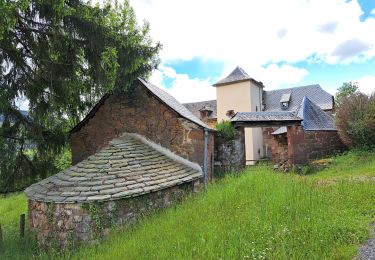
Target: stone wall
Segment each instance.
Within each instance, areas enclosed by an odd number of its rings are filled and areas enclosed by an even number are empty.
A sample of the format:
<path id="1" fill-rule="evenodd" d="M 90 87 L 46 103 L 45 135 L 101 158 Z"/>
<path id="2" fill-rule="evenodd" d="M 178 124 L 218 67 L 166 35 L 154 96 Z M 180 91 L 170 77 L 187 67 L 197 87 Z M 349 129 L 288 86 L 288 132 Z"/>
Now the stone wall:
<path id="1" fill-rule="evenodd" d="M 274 165 L 280 169 L 286 170 L 295 165 L 301 165 L 306 164 L 311 161 L 317 159 L 345 150 L 346 148 L 339 137 L 337 131 L 304 131 L 301 126 L 288 126 L 287 134 L 273 135 L 270 134 L 277 129 L 273 128 L 264 128 L 263 133 L 265 142 L 271 149 L 272 158 Z"/>
<path id="2" fill-rule="evenodd" d="M 302 126 L 289 126 L 287 135 L 288 141 L 288 153 L 290 164 L 294 165 L 305 164 L 310 161 L 330 155 L 336 152 L 344 151 L 346 147 L 342 142 L 338 135 L 337 131 L 303 131 Z"/>
<path id="3" fill-rule="evenodd" d="M 227 140 L 217 135 L 215 138 L 215 172 L 223 172 L 241 169 L 245 166 L 246 162 L 244 128 L 237 128 L 237 137 L 233 140 Z"/>
<path id="4" fill-rule="evenodd" d="M 142 85 L 137 85 L 131 90 L 123 94 L 109 96 L 99 108 L 91 119 L 77 131 L 72 133 L 71 137 L 72 155 L 73 165 L 93 154 L 105 146 L 109 141 L 125 132 L 132 133 L 137 133 L 164 147 L 169 149 L 178 155 L 188 160 L 199 164 L 203 169 L 204 151 L 204 132 L 203 128 L 181 117 L 173 110 L 168 106 L 163 103 Z M 213 166 L 214 133 L 210 131 L 209 135 L 208 176 L 211 178 Z"/>
<path id="5" fill-rule="evenodd" d="M 175 203 L 179 202 L 183 197 L 195 191 L 200 187 L 197 181 L 136 197 L 114 201 L 89 203 L 83 204 L 57 204 L 50 202 L 40 202 L 32 200 L 28 202 L 29 225 L 30 231 L 36 235 L 40 244 L 48 247 L 52 246 L 56 246 L 60 248 L 67 248 L 77 243 L 86 242 L 94 242 L 109 233 L 109 228 L 114 225 L 129 224 L 133 224 L 143 216 L 151 212 L 169 207 Z"/>
<path id="6" fill-rule="evenodd" d="M 274 136 L 271 134 L 275 131 L 280 127 L 263 127 L 262 130 L 263 135 L 264 151 L 264 157 L 267 158 L 272 158 L 272 147 L 275 147 L 276 144 L 274 143 L 275 141 Z"/>

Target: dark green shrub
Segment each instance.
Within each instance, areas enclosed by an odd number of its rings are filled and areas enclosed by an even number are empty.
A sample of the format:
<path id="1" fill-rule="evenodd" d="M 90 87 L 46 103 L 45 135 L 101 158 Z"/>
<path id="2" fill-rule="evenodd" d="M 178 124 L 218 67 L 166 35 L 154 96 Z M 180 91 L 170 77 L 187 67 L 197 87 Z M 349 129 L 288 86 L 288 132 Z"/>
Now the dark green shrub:
<path id="1" fill-rule="evenodd" d="M 336 112 L 336 122 L 339 134 L 343 142 L 349 147 L 364 148 L 375 148 L 375 93 L 370 96 L 357 92 L 342 98 Z"/>
<path id="2" fill-rule="evenodd" d="M 218 136 L 222 138 L 227 141 L 233 140 L 235 139 L 237 135 L 237 131 L 234 127 L 230 121 L 224 121 L 220 123 L 217 123 L 215 127 L 218 132 Z"/>

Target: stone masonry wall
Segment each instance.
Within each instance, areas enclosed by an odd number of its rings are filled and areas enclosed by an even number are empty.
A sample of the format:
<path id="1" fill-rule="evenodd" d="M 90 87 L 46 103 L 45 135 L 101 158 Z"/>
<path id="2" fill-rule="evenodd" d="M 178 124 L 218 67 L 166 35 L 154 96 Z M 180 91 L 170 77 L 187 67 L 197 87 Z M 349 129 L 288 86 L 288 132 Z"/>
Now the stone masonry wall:
<path id="1" fill-rule="evenodd" d="M 272 151 L 272 147 L 273 147 L 278 144 L 273 143 L 275 142 L 274 136 L 271 134 L 275 131 L 280 127 L 263 127 L 262 130 L 263 135 L 264 151 L 264 156 L 267 158 L 273 158 Z"/>
<path id="2" fill-rule="evenodd" d="M 196 182 L 184 184 L 141 196 L 114 201 L 80 204 L 55 204 L 51 202 L 40 202 L 32 200 L 28 202 L 29 225 L 30 231 L 36 235 L 40 244 L 46 246 L 56 246 L 60 248 L 66 248 L 76 243 L 85 242 L 89 241 L 94 242 L 109 233 L 109 228 L 114 225 L 129 224 L 133 224 L 141 217 L 153 211 L 170 207 L 173 204 L 180 201 L 183 197 L 198 189 L 200 183 Z"/>
<path id="3" fill-rule="evenodd" d="M 159 100 L 153 95 L 142 85 L 138 85 L 134 89 L 123 94 L 110 96 L 99 108 L 91 119 L 78 131 L 72 133 L 71 140 L 73 165 L 93 154 L 105 146 L 109 141 L 125 132 L 140 134 L 160 145 L 169 149 L 180 156 L 197 163 L 203 168 L 204 152 L 204 130 L 193 123 L 181 117 L 174 111 Z M 214 133 L 210 132 L 209 137 L 208 174 L 210 179 L 213 167 Z"/>
<path id="4" fill-rule="evenodd" d="M 291 165 L 305 164 L 312 160 L 324 157 L 333 153 L 345 150 L 346 148 L 339 137 L 337 131 L 303 131 L 302 126 L 289 126 L 287 134 L 288 144 L 288 154 L 289 160 Z"/>
<path id="5" fill-rule="evenodd" d="M 228 141 L 223 138 L 219 136 L 215 136 L 215 157 L 214 162 L 215 168 L 215 172 L 224 172 L 233 170 L 237 170 L 244 167 L 246 163 L 245 146 L 244 128 L 238 128 L 237 134 L 237 138 L 233 140 Z"/>
<path id="6" fill-rule="evenodd" d="M 346 148 L 341 141 L 336 131 L 304 131 L 301 126 L 288 126 L 286 134 L 274 135 L 270 134 L 278 128 L 271 127 L 267 128 L 263 128 L 263 134 L 265 142 L 270 147 L 273 162 L 275 166 L 280 169 L 286 170 L 295 165 L 300 165 L 307 164 L 309 161 L 321 158 L 346 149 Z"/>

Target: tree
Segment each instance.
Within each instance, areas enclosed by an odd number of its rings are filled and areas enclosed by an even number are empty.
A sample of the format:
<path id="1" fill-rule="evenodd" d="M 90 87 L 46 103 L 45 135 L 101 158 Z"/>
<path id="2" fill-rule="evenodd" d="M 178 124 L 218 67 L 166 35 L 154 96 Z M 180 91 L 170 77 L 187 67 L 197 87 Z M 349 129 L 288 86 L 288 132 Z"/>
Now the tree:
<path id="1" fill-rule="evenodd" d="M 336 112 L 336 123 L 340 137 L 345 144 L 350 147 L 363 148 L 375 148 L 375 93 L 369 96 L 358 91 L 357 84 L 346 84 L 345 82 L 339 90 L 337 96 L 339 96 Z"/>
<path id="2" fill-rule="evenodd" d="M 0 0 L 0 64 L 1 68 L 0 83 L 0 113 L 5 118 L 0 130 L 0 187 L 13 188 L 17 180 L 30 180 L 25 185 L 37 178 L 42 178 L 57 170 L 53 165 L 54 158 L 62 151 L 67 142 L 68 132 L 104 93 L 115 93 L 128 90 L 138 76 L 147 77 L 158 64 L 158 53 L 161 47 L 159 43 L 154 44 L 149 36 L 149 26 L 147 22 L 141 27 L 137 24 L 134 12 L 127 0 L 122 4 L 107 2 L 104 7 L 92 6 L 82 0 Z M 17 109 L 16 102 L 21 97 L 27 98 L 29 102 L 29 115 L 25 116 Z"/>
<path id="3" fill-rule="evenodd" d="M 338 88 L 335 98 L 335 103 L 336 107 L 340 106 L 340 103 L 341 105 L 343 99 L 358 92 L 358 83 L 356 82 L 344 82 L 342 86 Z"/>

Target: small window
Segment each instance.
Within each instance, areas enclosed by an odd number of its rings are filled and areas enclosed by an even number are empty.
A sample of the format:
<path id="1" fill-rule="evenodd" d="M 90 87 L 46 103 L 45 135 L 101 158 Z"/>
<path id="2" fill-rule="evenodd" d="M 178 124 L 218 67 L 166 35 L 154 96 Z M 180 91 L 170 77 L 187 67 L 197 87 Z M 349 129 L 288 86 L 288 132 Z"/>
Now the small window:
<path id="1" fill-rule="evenodd" d="M 258 106 L 256 106 L 256 112 L 258 112 Z"/>
<path id="2" fill-rule="evenodd" d="M 280 105 L 282 109 L 287 109 L 289 106 L 290 101 L 291 97 L 291 93 L 287 93 L 283 94 L 280 100 Z"/>
<path id="3" fill-rule="evenodd" d="M 281 105 L 282 109 L 287 109 L 289 106 L 289 102 L 281 102 Z"/>

